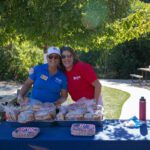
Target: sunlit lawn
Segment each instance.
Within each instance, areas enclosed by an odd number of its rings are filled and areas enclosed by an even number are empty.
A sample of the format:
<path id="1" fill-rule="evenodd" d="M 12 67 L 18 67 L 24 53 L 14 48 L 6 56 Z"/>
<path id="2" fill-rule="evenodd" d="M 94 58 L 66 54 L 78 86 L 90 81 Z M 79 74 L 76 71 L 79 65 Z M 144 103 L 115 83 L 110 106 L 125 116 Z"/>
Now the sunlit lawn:
<path id="1" fill-rule="evenodd" d="M 103 86 L 102 90 L 102 94 L 104 103 L 104 111 L 105 109 L 104 113 L 105 113 L 104 115 L 106 119 L 118 119 L 120 116 L 122 107 L 125 101 L 129 98 L 130 94 L 126 92 L 116 89 L 112 88 L 110 88 Z"/>
<path id="2" fill-rule="evenodd" d="M 112 88 L 107 87 L 103 86 L 102 91 L 103 100 L 104 106 L 104 118 L 107 119 L 118 119 L 120 116 L 122 107 L 125 101 L 129 98 L 130 94 L 126 92 Z M 67 102 L 66 100 L 65 104 L 69 104 L 72 103 L 72 100 L 70 96 L 69 95 Z"/>

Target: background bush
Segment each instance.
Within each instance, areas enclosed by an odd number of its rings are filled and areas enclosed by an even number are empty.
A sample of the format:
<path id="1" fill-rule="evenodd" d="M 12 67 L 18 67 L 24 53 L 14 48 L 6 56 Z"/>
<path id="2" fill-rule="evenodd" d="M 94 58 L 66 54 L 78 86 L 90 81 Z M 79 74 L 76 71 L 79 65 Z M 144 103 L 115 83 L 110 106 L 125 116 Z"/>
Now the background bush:
<path id="1" fill-rule="evenodd" d="M 104 51 L 103 49 L 97 50 L 92 50 L 88 52 L 81 51 L 77 52 L 80 58 L 80 59 L 93 65 L 96 71 L 100 78 L 115 78 L 126 79 L 130 78 L 129 74 L 132 73 L 138 73 L 137 68 L 142 67 L 148 67 L 150 64 L 150 40 L 150 35 L 145 36 L 147 37 L 142 37 L 138 39 L 134 39 L 130 41 L 127 41 L 123 43 L 118 45 L 112 49 L 111 49 L 108 51 Z"/>
<path id="2" fill-rule="evenodd" d="M 25 80 L 26 77 L 27 79 L 29 68 L 31 68 L 33 66 L 43 62 L 43 51 L 29 43 L 30 42 L 24 42 L 20 44 L 15 43 L 8 45 L 10 46 L 4 47 L 0 47 L 0 57 L 1 55 L 0 64 L 0 80 L 17 80 L 21 81 Z"/>
<path id="3" fill-rule="evenodd" d="M 0 59 L 0 80 L 6 80 L 10 79 L 15 80 L 24 80 L 27 76 L 29 68 L 43 62 L 43 47 L 55 45 L 59 47 L 63 45 L 71 46 L 73 49 L 78 50 L 77 52 L 81 59 L 92 64 L 100 78 L 129 78 L 129 73 L 136 72 L 138 67 L 145 67 L 150 65 L 150 53 L 149 49 L 150 29 L 150 5 L 139 0 L 110 0 L 112 1 L 104 0 L 87 0 L 83 1 L 79 0 L 74 1 L 70 0 L 64 1 L 65 0 L 54 1 L 50 0 L 42 1 L 38 0 L 22 1 L 11 0 L 9 1 L 0 1 Z"/>

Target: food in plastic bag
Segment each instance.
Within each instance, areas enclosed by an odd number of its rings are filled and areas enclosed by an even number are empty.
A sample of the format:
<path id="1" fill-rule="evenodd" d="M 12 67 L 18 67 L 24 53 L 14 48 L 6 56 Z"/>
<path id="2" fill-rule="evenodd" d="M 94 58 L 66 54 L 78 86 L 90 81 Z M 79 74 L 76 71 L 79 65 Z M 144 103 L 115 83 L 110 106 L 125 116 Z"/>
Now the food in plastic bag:
<path id="1" fill-rule="evenodd" d="M 59 121 L 65 120 L 65 115 L 63 113 L 59 112 L 56 116 L 56 119 Z"/>
<path id="2" fill-rule="evenodd" d="M 83 113 L 82 113 L 78 111 L 72 111 L 68 113 L 67 113 L 65 117 L 66 120 L 73 120 L 78 121 L 79 120 L 83 120 Z"/>
<path id="3" fill-rule="evenodd" d="M 69 106 L 63 105 L 59 107 L 59 112 L 63 114 L 66 114 L 68 112 L 67 107 Z"/>
<path id="4" fill-rule="evenodd" d="M 20 113 L 18 116 L 18 122 L 23 123 L 29 122 L 34 120 L 34 116 L 33 111 L 29 110 L 30 111 L 25 111 Z"/>
<path id="5" fill-rule="evenodd" d="M 32 110 L 34 111 L 38 111 L 42 108 L 42 104 L 35 104 L 33 105 L 32 106 Z"/>
<path id="6" fill-rule="evenodd" d="M 91 121 L 93 120 L 93 113 L 85 113 L 84 116 L 84 120 Z"/>
<path id="7" fill-rule="evenodd" d="M 4 109 L 6 117 L 6 121 L 17 121 L 18 116 L 20 108 L 10 105 L 6 105 L 8 106 L 4 106 Z"/>
<path id="8" fill-rule="evenodd" d="M 54 104 L 49 102 L 45 102 L 44 104 L 43 102 L 43 107 L 48 108 L 55 107 L 55 105 Z"/>
<path id="9" fill-rule="evenodd" d="M 21 106 L 28 107 L 26 106 L 30 106 L 33 111 L 35 111 L 39 110 L 42 106 L 42 102 L 38 100 L 30 98 L 27 99 L 29 100 L 25 103 L 22 103 Z"/>
<path id="10" fill-rule="evenodd" d="M 38 134 L 40 131 L 40 129 L 36 127 L 20 127 L 18 128 L 12 132 L 12 136 L 15 138 L 33 138 L 38 135 Z"/>
<path id="11" fill-rule="evenodd" d="M 50 114 L 49 110 L 42 110 L 35 112 L 34 116 L 35 114 L 35 120 L 52 120 L 53 118 L 54 117 Z"/>
<path id="12" fill-rule="evenodd" d="M 59 110 L 59 114 L 56 117 L 57 120 L 63 120 L 63 119 L 71 121 L 83 120 L 88 121 L 99 121 L 103 120 L 103 106 L 99 105 L 96 105 L 95 101 L 93 100 L 89 100 L 89 102 L 86 98 L 86 101 L 84 98 L 82 99 L 78 102 L 74 103 L 68 105 L 60 106 Z"/>
<path id="13" fill-rule="evenodd" d="M 88 124 L 78 123 L 74 123 L 76 124 L 72 124 L 71 129 L 71 134 L 75 136 L 91 136 L 95 135 L 96 131 L 95 125 L 93 124 Z"/>
<path id="14" fill-rule="evenodd" d="M 82 103 L 82 105 L 91 106 L 96 104 L 96 101 L 94 99 L 90 99 L 90 100 L 84 97 L 81 98 L 76 102 L 81 105 Z"/>
<path id="15" fill-rule="evenodd" d="M 32 110 L 32 107 L 31 106 L 27 104 L 28 105 L 24 105 L 20 106 L 20 112 L 27 111 L 28 110 Z"/>
<path id="16" fill-rule="evenodd" d="M 103 115 L 101 111 L 100 110 L 96 110 L 93 115 L 93 119 L 94 121 L 98 121 L 103 120 Z"/>

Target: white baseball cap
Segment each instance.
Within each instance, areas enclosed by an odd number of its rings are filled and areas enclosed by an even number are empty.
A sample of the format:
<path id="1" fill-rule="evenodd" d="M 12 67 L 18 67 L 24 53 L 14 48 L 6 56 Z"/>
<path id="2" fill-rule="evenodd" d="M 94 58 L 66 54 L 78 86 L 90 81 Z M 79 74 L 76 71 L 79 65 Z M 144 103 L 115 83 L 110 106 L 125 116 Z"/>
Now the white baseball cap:
<path id="1" fill-rule="evenodd" d="M 60 55 L 60 49 L 56 47 L 52 46 L 50 47 L 49 47 L 47 51 L 47 55 L 54 54 L 52 53 Z"/>

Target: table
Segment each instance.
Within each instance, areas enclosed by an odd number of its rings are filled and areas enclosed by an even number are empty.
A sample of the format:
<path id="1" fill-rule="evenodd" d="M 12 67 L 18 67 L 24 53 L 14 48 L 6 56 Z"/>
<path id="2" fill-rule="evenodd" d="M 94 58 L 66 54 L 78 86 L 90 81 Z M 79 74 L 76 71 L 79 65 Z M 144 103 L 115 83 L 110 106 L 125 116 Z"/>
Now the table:
<path id="1" fill-rule="evenodd" d="M 121 120 L 104 120 L 102 126 L 97 127 L 97 131 L 95 136 L 90 137 L 72 136 L 70 133 L 70 127 L 58 126 L 44 126 L 40 128 L 41 132 L 40 133 L 36 138 L 32 139 L 16 139 L 11 136 L 12 131 L 17 127 L 12 126 L 10 122 L 4 122 L 0 124 L 0 149 L 3 150 L 11 150 L 9 149 L 18 150 L 34 150 L 32 149 L 41 150 L 149 150 L 150 148 L 150 121 L 147 121 L 147 125 L 145 124 L 139 128 L 131 129 L 123 126 L 123 121 Z"/>
<path id="2" fill-rule="evenodd" d="M 150 73 L 150 67 L 146 68 L 138 68 L 138 70 L 142 71 L 143 78 L 144 76 L 145 78 L 145 82 L 149 82 L 147 80 L 147 73 Z M 145 73 L 145 74 L 144 75 L 144 73 Z"/>

